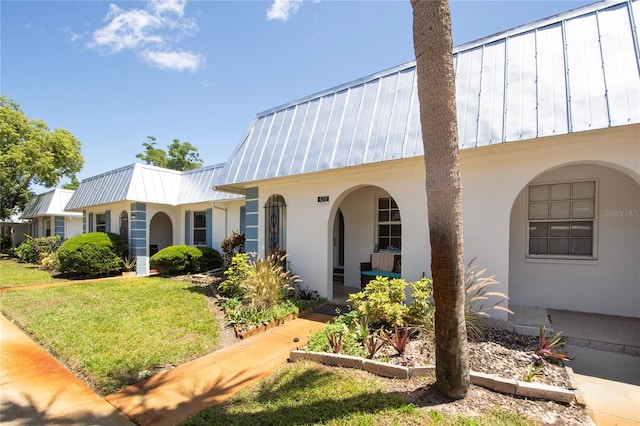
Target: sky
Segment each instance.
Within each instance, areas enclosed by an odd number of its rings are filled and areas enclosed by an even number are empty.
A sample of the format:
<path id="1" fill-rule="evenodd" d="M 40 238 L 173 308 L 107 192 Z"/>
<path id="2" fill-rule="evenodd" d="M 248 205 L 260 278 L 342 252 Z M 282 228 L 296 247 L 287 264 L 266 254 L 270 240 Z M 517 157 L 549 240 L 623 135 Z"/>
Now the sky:
<path id="1" fill-rule="evenodd" d="M 85 164 L 78 176 L 80 180 L 137 162 L 147 136 L 157 137 L 157 147 L 164 149 L 176 138 L 195 146 L 206 166 L 226 162 L 240 141 L 257 113 L 413 60 L 412 11 L 409 0 L 378 1 L 294 0 L 247 1 L 179 0 L 138 1 L 24 1 L 0 0 L 0 94 L 19 103 L 29 118 L 44 120 L 51 129 L 62 128 L 70 131 L 81 143 Z M 450 1 L 454 47 L 478 39 L 585 5 L 593 1 L 513 1 Z"/>

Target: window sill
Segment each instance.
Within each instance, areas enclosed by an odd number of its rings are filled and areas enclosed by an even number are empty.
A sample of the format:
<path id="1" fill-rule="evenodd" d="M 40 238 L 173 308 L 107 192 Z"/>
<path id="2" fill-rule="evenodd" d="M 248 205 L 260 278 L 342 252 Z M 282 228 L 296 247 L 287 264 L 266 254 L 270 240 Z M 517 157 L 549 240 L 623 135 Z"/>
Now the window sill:
<path id="1" fill-rule="evenodd" d="M 598 265 L 598 259 L 593 257 L 570 257 L 540 256 L 530 257 L 525 257 L 525 262 L 528 263 L 556 264 L 564 264 L 587 265 Z"/>

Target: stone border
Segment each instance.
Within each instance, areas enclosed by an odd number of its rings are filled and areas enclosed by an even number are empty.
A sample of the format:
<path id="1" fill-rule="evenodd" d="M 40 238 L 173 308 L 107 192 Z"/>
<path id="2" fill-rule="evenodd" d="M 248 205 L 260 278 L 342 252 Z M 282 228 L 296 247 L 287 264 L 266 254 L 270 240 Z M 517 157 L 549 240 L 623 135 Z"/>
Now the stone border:
<path id="1" fill-rule="evenodd" d="M 308 360 L 327 365 L 361 369 L 379 376 L 402 379 L 424 376 L 435 371 L 435 365 L 416 367 L 405 367 L 358 357 L 338 354 L 319 352 L 309 352 L 301 350 L 292 350 L 290 354 L 289 361 Z M 568 404 L 577 401 L 580 405 L 585 404 L 581 394 L 560 387 L 501 378 L 495 375 L 470 371 L 470 379 L 472 384 L 497 392 L 532 398 L 550 400 Z M 572 369 L 567 369 L 572 388 L 575 388 L 575 380 Z"/>

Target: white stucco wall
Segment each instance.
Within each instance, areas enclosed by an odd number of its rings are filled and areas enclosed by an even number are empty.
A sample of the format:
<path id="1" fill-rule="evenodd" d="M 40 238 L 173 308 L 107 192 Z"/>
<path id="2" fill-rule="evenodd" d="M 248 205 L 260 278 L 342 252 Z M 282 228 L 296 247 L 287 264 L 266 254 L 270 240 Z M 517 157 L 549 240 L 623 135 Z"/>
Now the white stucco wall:
<path id="1" fill-rule="evenodd" d="M 367 259 L 374 245 L 375 196 L 387 193 L 395 199 L 400 208 L 402 219 L 402 276 L 408 281 L 415 281 L 425 275 L 430 276 L 430 254 L 424 180 L 423 158 L 412 158 L 287 178 L 273 179 L 257 183 L 259 190 L 259 245 L 264 252 L 264 204 L 270 195 L 281 194 L 287 203 L 286 248 L 295 273 L 301 276 L 305 284 L 325 296 L 330 296 L 334 258 L 333 237 L 335 214 L 340 206 L 345 218 L 345 285 L 359 287 L 359 263 Z M 625 194 L 632 195 L 635 189 L 630 183 L 640 184 L 640 126 L 634 125 L 596 131 L 461 150 L 461 172 L 463 189 L 464 251 L 466 264 L 473 258 L 501 283 L 497 289 L 508 295 L 514 290 L 509 277 L 519 286 L 515 293 L 517 304 L 531 304 L 532 295 L 520 290 L 521 277 L 513 274 L 530 274 L 532 289 L 545 284 L 542 280 L 535 281 L 536 275 L 522 269 L 522 257 L 512 257 L 518 240 L 512 240 L 512 206 L 518 211 L 517 197 L 530 182 L 549 170 L 573 164 L 598 164 L 618 171 L 627 177 L 611 184 L 625 187 L 624 193 L 605 202 L 617 203 Z M 579 291 L 583 278 L 570 273 L 565 273 L 565 279 L 572 282 L 553 294 L 556 306 L 622 315 L 639 316 L 632 306 L 640 306 L 637 289 L 640 281 L 640 246 L 632 239 L 625 243 L 625 248 L 637 264 L 598 261 L 599 277 L 620 277 L 625 284 L 615 289 L 620 300 L 628 297 L 632 301 L 625 304 L 612 302 L 604 309 L 595 307 L 598 302 L 587 302 L 592 296 Z M 605 227 L 602 232 L 612 232 L 599 247 L 599 256 L 616 256 L 615 233 L 639 235 L 637 221 Z M 329 203 L 318 203 L 317 196 L 329 196 Z M 495 316 L 506 319 L 506 313 L 496 312 Z M 617 271 L 621 266 L 625 271 Z"/>

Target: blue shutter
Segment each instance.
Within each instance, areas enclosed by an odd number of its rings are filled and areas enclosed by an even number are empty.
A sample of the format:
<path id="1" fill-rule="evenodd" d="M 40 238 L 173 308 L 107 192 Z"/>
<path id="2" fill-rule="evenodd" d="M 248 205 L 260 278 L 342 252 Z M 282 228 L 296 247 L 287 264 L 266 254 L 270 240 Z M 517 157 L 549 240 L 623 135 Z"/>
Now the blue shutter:
<path id="1" fill-rule="evenodd" d="M 206 210 L 206 246 L 212 248 L 213 244 L 213 212 L 212 208 L 210 208 Z"/>
<path id="2" fill-rule="evenodd" d="M 111 232 L 111 214 L 110 210 L 106 210 L 105 213 L 105 232 Z"/>
<path id="3" fill-rule="evenodd" d="M 246 212 L 245 216 L 247 223 L 245 227 L 245 237 L 246 235 L 245 249 L 247 253 L 258 253 L 259 248 L 258 241 L 259 243 L 258 228 L 259 228 L 258 221 L 259 212 L 258 201 L 259 192 L 257 186 L 252 188 L 247 188 L 245 195 L 245 206 Z"/>
<path id="4" fill-rule="evenodd" d="M 185 244 L 187 245 L 191 245 L 191 211 L 187 210 L 186 212 L 185 210 L 185 231 L 184 235 L 185 239 Z"/>
<path id="5" fill-rule="evenodd" d="M 245 234 L 246 232 L 246 207 L 241 205 L 240 210 L 240 225 L 239 232 Z"/>
<path id="6" fill-rule="evenodd" d="M 90 214 L 89 212 L 88 232 L 93 232 L 94 230 L 94 220 L 93 222 L 94 216 L 92 212 Z"/>
<path id="7" fill-rule="evenodd" d="M 87 233 L 87 214 L 86 210 L 83 210 L 82 213 L 83 214 L 82 219 L 82 232 L 83 234 Z"/>

